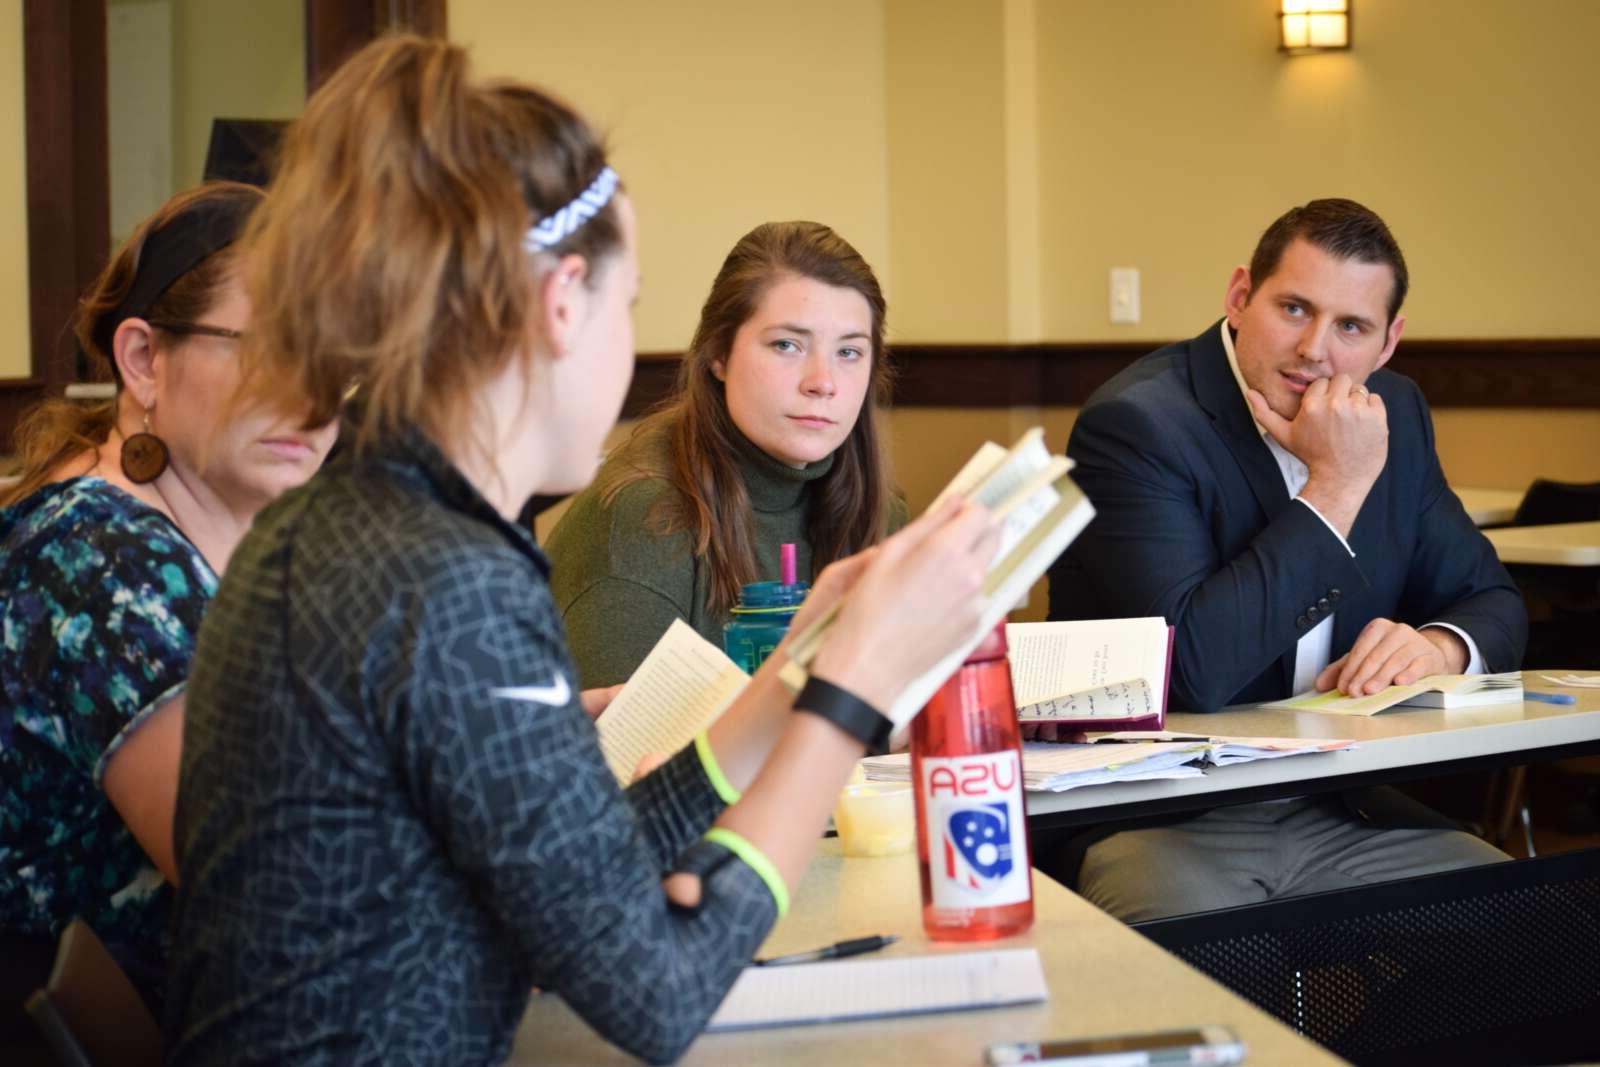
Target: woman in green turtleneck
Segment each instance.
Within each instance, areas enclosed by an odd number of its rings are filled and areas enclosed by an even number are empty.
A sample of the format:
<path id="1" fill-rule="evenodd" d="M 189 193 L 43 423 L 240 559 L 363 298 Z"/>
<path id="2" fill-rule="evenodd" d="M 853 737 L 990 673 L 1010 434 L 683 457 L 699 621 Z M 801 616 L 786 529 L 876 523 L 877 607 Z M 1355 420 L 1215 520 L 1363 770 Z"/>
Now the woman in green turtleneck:
<path id="1" fill-rule="evenodd" d="M 645 420 L 605 462 L 592 486 L 577 497 L 550 535 L 551 583 L 584 687 L 598 687 L 625 681 L 676 617 L 720 647 L 722 629 L 744 583 L 779 579 L 779 545 L 796 543 L 799 578 L 808 580 L 825 565 L 875 543 L 905 522 L 904 507 L 893 493 L 876 413 L 887 398 L 890 375 L 883 349 L 885 302 L 873 271 L 851 245 L 825 225 L 809 222 L 766 223 L 745 235 L 728 255 L 713 284 L 671 402 Z"/>

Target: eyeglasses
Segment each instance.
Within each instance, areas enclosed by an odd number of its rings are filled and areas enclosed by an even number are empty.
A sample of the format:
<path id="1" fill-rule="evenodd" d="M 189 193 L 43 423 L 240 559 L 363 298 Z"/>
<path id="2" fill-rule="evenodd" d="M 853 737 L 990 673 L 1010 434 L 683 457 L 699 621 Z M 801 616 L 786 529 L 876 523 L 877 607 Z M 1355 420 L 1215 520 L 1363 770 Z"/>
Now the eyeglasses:
<path id="1" fill-rule="evenodd" d="M 237 340 L 242 339 L 245 335 L 243 331 L 207 324 L 181 321 L 148 319 L 150 325 L 175 333 L 189 335 L 202 335 Z"/>

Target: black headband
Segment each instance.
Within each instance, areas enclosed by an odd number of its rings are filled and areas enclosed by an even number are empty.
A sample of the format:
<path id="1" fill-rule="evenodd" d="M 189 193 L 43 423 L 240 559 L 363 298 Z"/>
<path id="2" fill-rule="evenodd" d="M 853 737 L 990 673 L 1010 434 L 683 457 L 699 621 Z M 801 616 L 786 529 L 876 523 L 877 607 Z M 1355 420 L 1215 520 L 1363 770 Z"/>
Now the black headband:
<path id="1" fill-rule="evenodd" d="M 115 365 L 113 339 L 117 327 L 128 318 L 147 317 L 150 307 L 177 281 L 207 257 L 231 245 L 237 238 L 257 201 L 255 197 L 217 196 L 197 204 L 146 236 L 139 254 L 134 280 L 127 293 L 114 310 L 103 316 L 95 328 L 93 338 L 103 355 Z"/>

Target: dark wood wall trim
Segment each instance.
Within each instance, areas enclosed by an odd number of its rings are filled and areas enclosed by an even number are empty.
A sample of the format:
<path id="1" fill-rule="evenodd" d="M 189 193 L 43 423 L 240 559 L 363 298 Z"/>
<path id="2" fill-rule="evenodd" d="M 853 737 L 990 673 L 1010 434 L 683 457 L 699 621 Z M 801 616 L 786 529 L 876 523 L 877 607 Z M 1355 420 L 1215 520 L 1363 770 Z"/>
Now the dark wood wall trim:
<path id="1" fill-rule="evenodd" d="M 0 457 L 10 451 L 12 430 L 21 411 L 47 396 L 59 396 L 64 386 L 83 377 L 70 327 L 77 300 L 104 265 L 110 250 L 106 0 L 23 0 L 26 181 L 30 304 L 30 369 L 25 379 L 0 379 Z M 349 54 L 382 33 L 400 28 L 442 37 L 447 27 L 447 0 L 304 0 L 307 86 L 312 90 Z"/>
<path id="2" fill-rule="evenodd" d="M 109 251 L 108 109 L 106 87 L 106 20 L 104 0 L 24 0 L 23 17 L 25 134 L 31 381 L 8 384 L 7 394 L 53 392 L 78 377 L 77 351 L 69 328 L 77 300 L 103 266 Z"/>
<path id="3" fill-rule="evenodd" d="M 447 30 L 446 0 L 304 0 L 306 40 L 306 82 L 308 93 L 315 91 L 344 59 L 377 36 L 389 31 L 406 30 L 428 36 L 445 37 Z"/>
<path id="4" fill-rule="evenodd" d="M 1161 346 L 1151 341 L 1018 344 L 899 344 L 892 348 L 897 374 L 894 403 L 899 406 L 961 408 L 1002 408 L 1028 406 L 1080 406 L 1100 384 L 1138 357 Z M 1402 341 L 1390 366 L 1417 381 L 1433 408 L 1600 408 L 1600 338 L 1576 339 L 1487 339 Z M 678 363 L 678 353 L 642 353 L 623 415 L 634 418 L 671 393 Z"/>

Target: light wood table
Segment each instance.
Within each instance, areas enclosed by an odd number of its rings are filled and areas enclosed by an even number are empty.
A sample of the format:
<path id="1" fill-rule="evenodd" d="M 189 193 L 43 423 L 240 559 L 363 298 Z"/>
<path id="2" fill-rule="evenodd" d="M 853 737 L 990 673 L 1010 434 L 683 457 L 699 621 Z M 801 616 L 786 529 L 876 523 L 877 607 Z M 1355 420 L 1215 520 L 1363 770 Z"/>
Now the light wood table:
<path id="1" fill-rule="evenodd" d="M 1497 525 L 1511 521 L 1525 494 L 1522 490 L 1485 489 L 1468 487 L 1451 487 L 1461 502 L 1469 517 L 1477 526 Z"/>
<path id="2" fill-rule="evenodd" d="M 1566 674 L 1566 669 L 1524 671 L 1525 689 L 1572 694 L 1575 703 L 1566 705 L 1529 701 L 1459 709 L 1393 708 L 1370 717 L 1240 707 L 1208 714 L 1174 713 L 1168 716 L 1168 730 L 1218 735 L 1306 738 L 1348 738 L 1358 742 L 1353 749 L 1259 761 L 1209 769 L 1199 778 L 1118 783 L 1076 789 L 1061 793 L 1028 793 L 1029 824 L 1044 827 L 1085 825 L 1117 819 L 1209 809 L 1218 806 L 1422 778 L 1474 768 L 1504 767 L 1600 751 L 1600 689 L 1564 689 L 1542 679 L 1541 674 Z"/>
<path id="3" fill-rule="evenodd" d="M 684 1064 L 751 1065 L 878 1064 L 897 1065 L 981 1064 L 984 1048 L 991 1043 L 1091 1036 L 1216 1024 L 1231 1026 L 1248 1047 L 1247 1063 L 1313 1065 L 1342 1061 L 1037 872 L 1034 881 L 1036 923 L 1028 935 L 977 947 L 1038 947 L 1050 990 L 1048 1002 L 1021 1007 L 701 1036 L 685 1055 Z M 855 936 L 896 933 L 904 939 L 883 954 L 920 955 L 945 951 L 971 951 L 974 947 L 935 945 L 921 931 L 918 879 L 914 855 L 881 859 L 843 859 L 832 839 L 826 841 L 798 890 L 790 915 L 777 925 L 761 954 L 803 951 Z M 635 1062 L 596 1036 L 557 997 L 546 995 L 533 998 L 510 1058 L 510 1063 L 619 1064 Z"/>
<path id="4" fill-rule="evenodd" d="M 1499 528 L 1482 531 L 1490 539 L 1502 563 L 1563 565 L 1568 566 L 1600 566 L 1600 521 Z"/>

